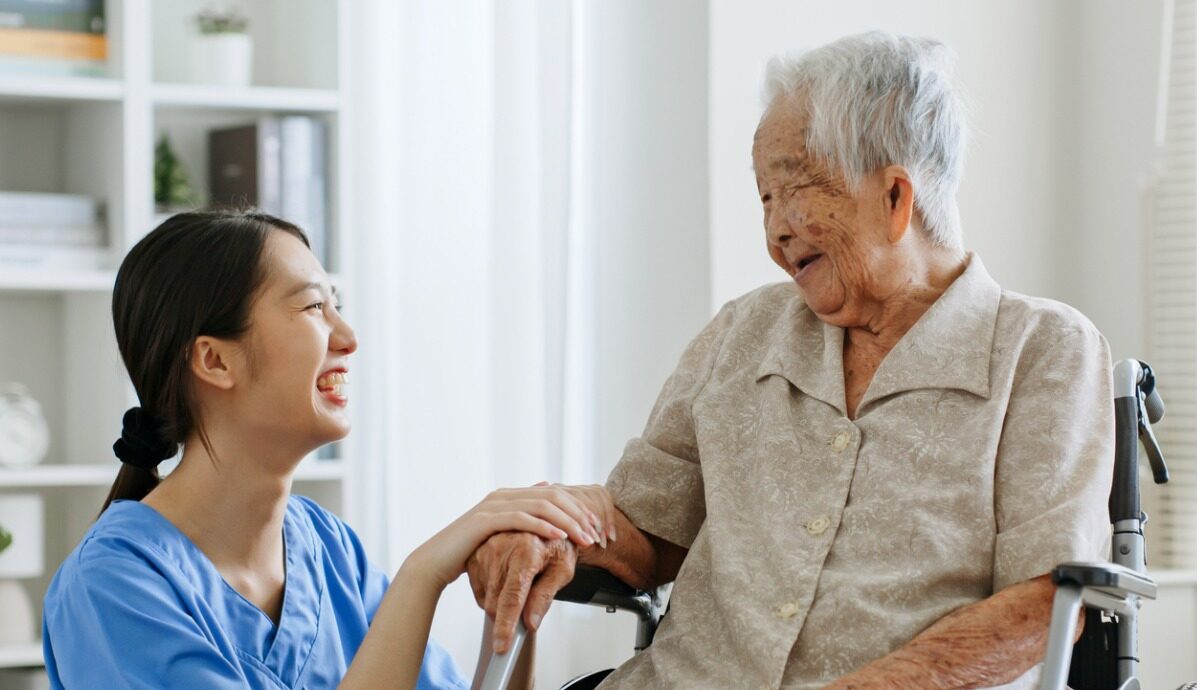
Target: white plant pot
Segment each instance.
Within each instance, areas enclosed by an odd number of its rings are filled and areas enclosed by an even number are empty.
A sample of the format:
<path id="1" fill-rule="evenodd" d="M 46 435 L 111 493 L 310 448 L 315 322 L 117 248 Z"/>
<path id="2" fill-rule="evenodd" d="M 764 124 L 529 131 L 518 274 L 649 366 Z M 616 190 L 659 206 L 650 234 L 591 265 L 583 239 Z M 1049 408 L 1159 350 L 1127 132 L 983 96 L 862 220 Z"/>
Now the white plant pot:
<path id="1" fill-rule="evenodd" d="M 190 69 L 191 81 L 195 83 L 226 86 L 247 86 L 251 84 L 253 53 L 253 44 L 250 34 L 200 34 L 193 36 L 190 54 Z"/>
<path id="2" fill-rule="evenodd" d="M 0 523 L 12 536 L 12 544 L 0 554 L 0 580 L 11 578 L 38 578 L 44 573 L 44 501 L 40 494 L 0 494 Z M 0 612 L 5 611 L 0 605 Z M 0 613 L 0 619 L 5 615 Z"/>
<path id="3" fill-rule="evenodd" d="M 0 525 L 12 535 L 12 542 L 0 555 L 0 641 L 0 646 L 35 642 L 38 635 L 38 617 L 28 593 L 17 578 L 38 578 L 43 572 L 44 550 L 43 497 L 38 494 L 10 494 L 0 496 Z"/>
<path id="4" fill-rule="evenodd" d="M 0 580 L 0 611 L 4 611 L 4 615 L 0 619 L 0 646 L 34 643 L 38 638 L 38 621 L 30 597 L 20 583 L 14 580 Z"/>

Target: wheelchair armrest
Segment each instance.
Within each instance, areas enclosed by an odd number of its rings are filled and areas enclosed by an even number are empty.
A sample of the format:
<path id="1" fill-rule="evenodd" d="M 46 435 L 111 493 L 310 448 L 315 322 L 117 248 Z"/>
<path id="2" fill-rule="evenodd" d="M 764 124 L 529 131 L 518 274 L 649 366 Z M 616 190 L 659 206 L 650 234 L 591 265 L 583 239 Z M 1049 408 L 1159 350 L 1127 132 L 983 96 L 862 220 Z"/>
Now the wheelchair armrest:
<path id="1" fill-rule="evenodd" d="M 1083 587 L 1094 588 L 1119 597 L 1123 597 L 1132 594 L 1148 599 L 1156 599 L 1157 585 L 1155 581 L 1143 574 L 1120 565 L 1108 562 L 1068 562 L 1059 565 L 1051 571 L 1051 579 L 1057 585 L 1068 583 Z"/>
<path id="2" fill-rule="evenodd" d="M 589 566 L 578 566 L 573 580 L 555 595 L 555 600 L 606 607 L 609 612 L 614 612 L 618 609 L 634 613 L 638 619 L 638 628 L 634 647 L 636 651 L 644 650 L 651 643 L 660 620 L 664 613 L 665 585 L 651 591 L 638 590 L 626 584 L 607 571 Z"/>
<path id="3" fill-rule="evenodd" d="M 639 590 L 624 583 L 606 570 L 589 566 L 578 566 L 573 580 L 555 595 L 555 600 L 606 607 L 611 612 L 619 609 L 634 613 L 643 622 L 655 626 L 662 614 L 660 594 L 661 590 L 647 591 Z"/>
<path id="4" fill-rule="evenodd" d="M 554 599 L 573 603 L 590 604 L 594 603 L 598 595 L 605 595 L 621 597 L 635 597 L 639 592 L 623 582 L 606 570 L 589 566 L 578 566 L 572 581 L 557 593 Z"/>

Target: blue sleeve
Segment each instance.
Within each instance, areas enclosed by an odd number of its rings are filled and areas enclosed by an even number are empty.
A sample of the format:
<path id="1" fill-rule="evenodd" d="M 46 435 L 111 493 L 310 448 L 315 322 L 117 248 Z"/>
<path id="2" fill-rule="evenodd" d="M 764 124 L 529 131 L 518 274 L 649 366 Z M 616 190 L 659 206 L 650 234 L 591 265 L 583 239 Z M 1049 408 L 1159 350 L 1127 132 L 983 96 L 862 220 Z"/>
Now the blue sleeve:
<path id="1" fill-rule="evenodd" d="M 470 684 L 462 675 L 449 653 L 434 641 L 430 640 L 427 645 L 420 675 L 417 682 L 416 690 L 469 690 Z"/>
<path id="2" fill-rule="evenodd" d="M 184 609 L 182 602 L 167 580 L 146 564 L 130 559 L 106 556 L 80 563 L 51 588 L 44 607 L 44 654 L 52 688 L 155 689 L 173 687 L 200 687 L 218 689 L 245 689 L 246 680 L 238 669 L 234 650 L 223 650 Z"/>

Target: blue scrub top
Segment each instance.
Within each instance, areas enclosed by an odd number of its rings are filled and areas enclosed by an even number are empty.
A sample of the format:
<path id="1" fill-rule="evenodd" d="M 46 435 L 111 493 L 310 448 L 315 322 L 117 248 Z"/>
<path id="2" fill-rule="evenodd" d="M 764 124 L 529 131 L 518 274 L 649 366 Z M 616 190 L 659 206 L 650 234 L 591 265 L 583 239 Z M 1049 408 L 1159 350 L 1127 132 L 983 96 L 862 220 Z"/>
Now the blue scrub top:
<path id="1" fill-rule="evenodd" d="M 57 571 L 45 599 L 43 629 L 44 654 L 52 688 L 211 688 L 316 689 L 337 687 L 358 648 L 389 584 L 386 575 L 369 564 L 359 539 L 344 523 L 309 499 L 293 496 L 288 502 L 283 531 L 287 565 L 284 601 L 279 625 L 229 586 L 206 556 L 183 533 L 151 507 L 135 501 L 114 501 Z M 427 645 L 418 690 L 465 689 L 470 687 L 444 649 L 432 641 Z"/>

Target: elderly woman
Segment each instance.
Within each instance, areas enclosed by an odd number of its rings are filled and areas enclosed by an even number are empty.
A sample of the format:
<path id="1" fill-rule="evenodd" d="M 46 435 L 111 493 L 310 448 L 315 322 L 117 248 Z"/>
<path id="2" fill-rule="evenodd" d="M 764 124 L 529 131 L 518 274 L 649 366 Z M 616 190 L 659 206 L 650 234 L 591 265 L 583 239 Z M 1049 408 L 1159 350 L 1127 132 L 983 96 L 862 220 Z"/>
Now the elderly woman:
<path id="1" fill-rule="evenodd" d="M 771 67 L 766 109 L 754 138 L 753 159 L 770 257 L 791 279 L 730 301 L 690 345 L 661 393 L 642 437 L 631 440 L 606 485 L 617 510 L 608 509 L 603 489 L 573 489 L 611 520 L 609 544 L 581 549 L 524 535 L 496 535 L 475 554 L 470 568 L 480 601 L 496 619 L 501 647 L 521 610 L 533 628 L 578 561 L 603 566 L 638 587 L 676 580 L 671 608 L 651 647 L 609 676 L 604 688 L 892 688 L 1033 687 L 1044 646 L 1053 592 L 1047 574 L 1058 561 L 1104 558 L 1108 531 L 1105 510 L 1113 447 L 1108 347 L 1085 317 L 1065 305 L 1004 290 L 989 277 L 980 258 L 962 249 L 956 195 L 966 143 L 963 110 L 948 73 L 948 49 L 931 41 L 874 33 L 847 38 Z M 524 588 L 538 572 L 526 604 Z"/>

